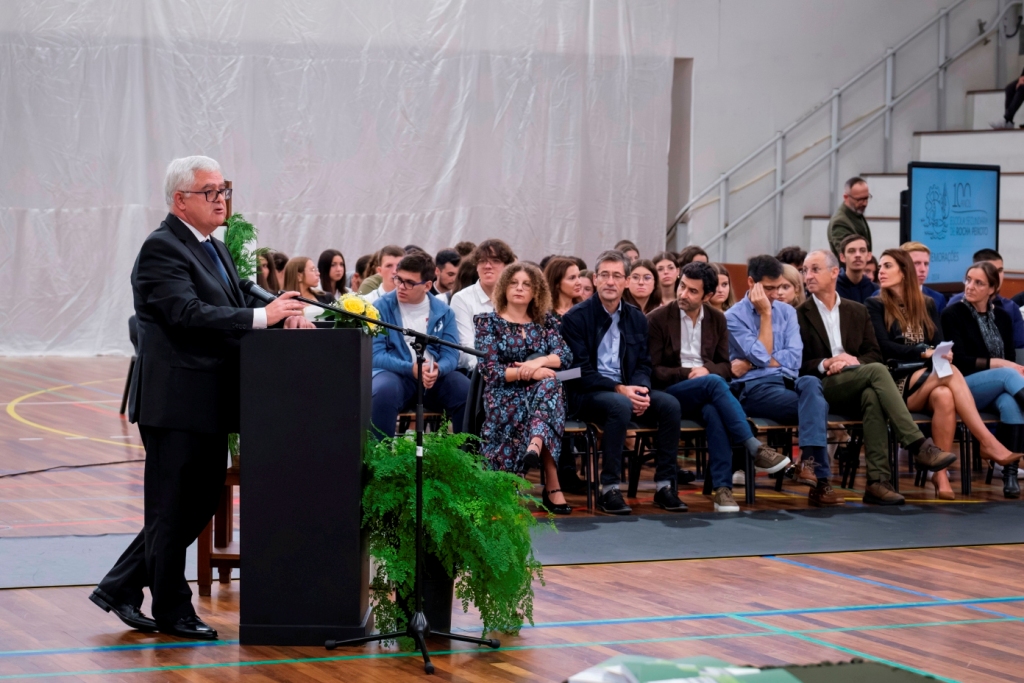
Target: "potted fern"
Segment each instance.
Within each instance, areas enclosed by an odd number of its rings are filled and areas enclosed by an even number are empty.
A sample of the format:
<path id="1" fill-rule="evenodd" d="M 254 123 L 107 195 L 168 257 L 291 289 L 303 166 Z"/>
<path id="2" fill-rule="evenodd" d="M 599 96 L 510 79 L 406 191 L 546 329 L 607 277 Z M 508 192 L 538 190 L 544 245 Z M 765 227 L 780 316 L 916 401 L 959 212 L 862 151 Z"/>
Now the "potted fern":
<path id="1" fill-rule="evenodd" d="M 424 605 L 440 605 L 439 614 L 427 617 L 434 629 L 442 629 L 450 615 L 452 589 L 466 611 L 471 603 L 480 612 L 484 633 L 495 630 L 516 634 L 526 619 L 532 624 L 533 578 L 543 581 L 541 566 L 532 553 L 530 530 L 537 522 L 526 506 L 523 494 L 531 488 L 529 482 L 513 474 L 488 470 L 480 456 L 466 451 L 467 441 L 476 438 L 466 434 L 449 434 L 445 424 L 441 430 L 424 435 L 423 521 L 425 562 L 428 573 L 425 589 L 440 590 L 440 595 L 425 595 Z M 363 493 L 363 523 L 376 570 L 371 582 L 371 602 L 376 626 L 383 632 L 404 630 L 414 597 L 415 553 L 415 444 L 409 438 L 369 438 L 364 459 L 368 474 Z"/>

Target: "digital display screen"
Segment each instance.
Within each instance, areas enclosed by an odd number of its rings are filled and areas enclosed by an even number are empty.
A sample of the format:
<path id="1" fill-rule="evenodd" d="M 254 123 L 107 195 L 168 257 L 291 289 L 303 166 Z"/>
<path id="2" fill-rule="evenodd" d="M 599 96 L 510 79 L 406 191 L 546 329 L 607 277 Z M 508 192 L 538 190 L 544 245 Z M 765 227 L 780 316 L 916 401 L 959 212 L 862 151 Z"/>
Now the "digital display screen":
<path id="1" fill-rule="evenodd" d="M 910 229 L 909 240 L 924 243 L 931 251 L 931 263 L 927 283 L 962 283 L 967 268 L 971 263 L 973 254 L 982 248 L 998 249 L 998 216 L 1000 167 L 912 162 L 908 167 L 908 187 L 910 191 Z"/>

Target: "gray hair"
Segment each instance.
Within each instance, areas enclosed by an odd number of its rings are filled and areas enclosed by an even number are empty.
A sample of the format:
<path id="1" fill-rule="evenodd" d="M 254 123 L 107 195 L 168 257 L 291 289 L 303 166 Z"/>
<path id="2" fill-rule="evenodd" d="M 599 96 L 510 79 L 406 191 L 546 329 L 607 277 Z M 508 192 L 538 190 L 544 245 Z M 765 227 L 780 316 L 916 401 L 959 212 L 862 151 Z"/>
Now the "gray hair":
<path id="1" fill-rule="evenodd" d="M 827 267 L 830 268 L 839 268 L 840 264 L 838 258 L 829 250 L 825 249 L 813 250 L 808 255 L 808 257 L 812 255 L 819 254 L 823 256 Z"/>
<path id="2" fill-rule="evenodd" d="M 616 250 L 608 250 L 601 253 L 597 258 L 595 269 L 596 273 L 602 263 L 609 262 L 614 262 L 622 264 L 626 276 L 630 275 L 632 264 L 622 251 Z"/>
<path id="3" fill-rule="evenodd" d="M 197 171 L 220 172 L 221 169 L 217 161 L 209 157 L 196 155 L 172 160 L 167 167 L 165 177 L 165 199 L 168 206 L 172 206 L 174 201 L 173 197 L 176 191 L 189 189 L 194 181 Z"/>

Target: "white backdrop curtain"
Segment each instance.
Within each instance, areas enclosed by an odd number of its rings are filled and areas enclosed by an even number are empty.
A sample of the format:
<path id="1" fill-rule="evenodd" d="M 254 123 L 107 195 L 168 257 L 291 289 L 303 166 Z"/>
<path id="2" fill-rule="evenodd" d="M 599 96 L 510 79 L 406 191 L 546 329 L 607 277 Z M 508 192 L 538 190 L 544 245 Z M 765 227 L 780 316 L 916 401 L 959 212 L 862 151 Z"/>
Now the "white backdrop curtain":
<path id="1" fill-rule="evenodd" d="M 285 0 L 35 1 L 0 5 L 0 355 L 130 353 L 126 321 L 132 310 L 129 276 L 139 245 L 166 213 L 161 184 L 166 163 L 174 157 L 202 153 L 216 158 L 236 187 L 234 206 L 260 229 L 260 244 L 295 255 L 317 256 L 324 248 L 340 248 L 351 267 L 358 256 L 390 243 L 418 243 L 431 252 L 464 239 L 505 238 L 522 258 L 537 260 L 549 252 L 592 257 L 621 238 L 633 238 L 647 255 L 664 245 L 674 3 L 658 0 L 379 0 L 359 2 Z"/>

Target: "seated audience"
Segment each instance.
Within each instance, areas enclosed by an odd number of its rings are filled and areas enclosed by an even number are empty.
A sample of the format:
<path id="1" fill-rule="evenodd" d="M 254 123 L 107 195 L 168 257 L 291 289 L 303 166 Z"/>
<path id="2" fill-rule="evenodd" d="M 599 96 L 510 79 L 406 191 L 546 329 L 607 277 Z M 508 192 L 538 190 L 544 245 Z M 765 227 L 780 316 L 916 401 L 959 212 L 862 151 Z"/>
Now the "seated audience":
<path id="1" fill-rule="evenodd" d="M 364 279 L 364 274 L 373 258 L 374 254 L 368 254 L 362 256 L 357 259 L 354 270 L 350 276 L 349 289 L 353 292 L 358 292 Z"/>
<path id="2" fill-rule="evenodd" d="M 566 502 L 559 485 L 558 463 L 564 427 L 566 404 L 561 381 L 554 379 L 555 369 L 570 366 L 571 355 L 558 330 L 558 324 L 550 314 L 550 294 L 543 275 L 536 267 L 520 262 L 507 266 L 497 281 L 494 292 L 494 312 L 475 316 L 475 347 L 487 354 L 479 360 L 479 367 L 486 383 L 483 395 L 486 416 L 481 432 L 483 454 L 495 469 L 523 474 L 528 468 L 543 466 L 546 475 L 543 502 L 544 507 L 555 514 L 571 514 L 571 508 Z"/>
<path id="3" fill-rule="evenodd" d="M 607 513 L 621 515 L 631 513 L 619 490 L 623 448 L 630 421 L 658 428 L 653 443 L 656 451 L 655 504 L 669 511 L 683 511 L 687 509 L 676 493 L 677 459 L 679 437 L 680 403 L 668 394 L 651 389 L 651 361 L 647 342 L 648 327 L 646 318 L 637 308 L 623 303 L 622 297 L 630 270 L 630 261 L 621 251 L 611 250 L 602 253 L 597 260 L 597 290 L 595 296 L 570 309 L 562 320 L 562 334 L 573 355 L 573 366 L 581 369 L 581 377 L 568 383 L 571 414 L 578 414 L 580 419 L 597 423 L 603 430 L 603 462 L 600 476 L 601 490 L 597 507 Z"/>
<path id="4" fill-rule="evenodd" d="M 777 300 L 794 307 L 801 305 L 806 299 L 803 281 L 803 277 L 796 267 L 790 264 L 782 264 L 784 282 L 781 283 L 777 291 Z"/>
<path id="5" fill-rule="evenodd" d="M 285 253 L 273 251 L 269 253 L 271 259 L 278 274 L 278 281 L 283 289 L 284 272 L 289 258 Z"/>
<path id="6" fill-rule="evenodd" d="M 317 263 L 307 257 L 302 256 L 289 259 L 284 270 L 284 291 L 297 291 L 302 298 L 328 303 L 324 301 L 326 297 L 319 285 L 320 281 Z M 312 320 L 325 311 L 322 307 L 309 304 L 304 308 L 303 315 L 308 320 Z"/>
<path id="7" fill-rule="evenodd" d="M 937 313 L 941 314 L 947 304 L 947 298 L 942 294 L 925 286 L 930 268 L 930 249 L 921 242 L 911 241 L 903 244 L 900 248 L 909 253 L 914 264 L 917 279 L 923 294 L 929 297 L 934 301 Z"/>
<path id="8" fill-rule="evenodd" d="M 931 439 L 926 439 L 915 423 L 887 368 L 882 362 L 882 355 L 866 308 L 860 303 L 837 296 L 836 284 L 840 275 L 838 262 L 830 250 L 818 250 L 808 254 L 804 263 L 805 282 L 811 297 L 796 309 L 803 345 L 801 374 L 820 378 L 825 400 L 836 412 L 862 419 L 867 473 L 867 484 L 863 499 L 865 503 L 884 505 L 902 505 L 905 499 L 893 489 L 889 457 L 887 432 L 890 424 L 899 442 L 913 455 L 916 462 L 929 469 L 944 469 L 956 460 L 956 456 L 937 447 Z"/>
<path id="9" fill-rule="evenodd" d="M 706 262 L 692 262 L 684 267 L 678 284 L 676 301 L 662 306 L 648 315 L 653 387 L 666 392 L 679 402 L 682 416 L 703 423 L 707 434 L 710 477 L 711 475 L 715 512 L 736 512 L 740 509 L 732 495 L 732 445 L 744 447 L 760 470 L 772 473 L 788 466 L 790 459 L 763 445 L 753 435 L 745 414 L 727 385 L 731 375 L 727 326 L 724 314 L 708 304 L 717 289 L 718 272 Z"/>
<path id="10" fill-rule="evenodd" d="M 878 263 L 877 258 L 872 254 L 866 263 L 864 272 L 866 277 L 873 283 L 877 284 L 877 277 Z"/>
<path id="11" fill-rule="evenodd" d="M 569 256 L 569 258 L 575 262 L 578 268 L 582 271 L 587 270 L 587 263 L 582 258 L 575 256 Z"/>
<path id="12" fill-rule="evenodd" d="M 861 235 L 851 234 L 842 240 L 840 247 L 840 261 L 844 264 L 844 269 L 840 271 L 836 284 L 836 291 L 844 299 L 863 304 L 866 299 L 872 296 L 878 291 L 878 287 L 867 275 L 865 271 L 867 262 L 871 255 L 868 251 L 866 240 Z"/>
<path id="13" fill-rule="evenodd" d="M 573 259 L 562 257 L 555 257 L 549 260 L 544 270 L 546 285 L 551 297 L 551 311 L 558 322 L 567 311 L 582 300 L 582 292 L 583 286 L 580 275 L 580 270 Z"/>
<path id="14" fill-rule="evenodd" d="M 1016 452 L 1024 452 L 1024 367 L 1016 363 L 1011 319 L 1005 310 L 991 303 L 999 291 L 999 274 L 991 262 L 981 261 L 968 268 L 965 280 L 964 298 L 947 306 L 940 317 L 944 338 L 954 342 L 954 363 L 963 375 L 979 410 L 996 410 L 1001 422 L 996 428 L 996 436 L 1007 449 Z M 1020 498 L 1020 489 L 1017 481 L 1018 461 L 1003 467 L 1004 494 L 1005 498 Z"/>
<path id="15" fill-rule="evenodd" d="M 450 302 L 462 257 L 453 249 L 444 249 L 438 252 L 435 260 L 436 270 L 436 279 L 432 292 L 436 296 L 443 296 L 446 303 Z"/>
<path id="16" fill-rule="evenodd" d="M 593 295 L 595 290 L 594 275 L 591 271 L 584 269 L 580 271 L 581 294 L 580 295 L 581 301 L 589 299 Z"/>
<path id="17" fill-rule="evenodd" d="M 710 305 L 720 311 L 724 312 L 735 303 L 735 296 L 731 284 L 731 276 L 727 268 L 723 264 L 715 263 L 711 266 L 716 270 L 718 278 L 718 285 L 714 294 L 709 301 Z"/>
<path id="18" fill-rule="evenodd" d="M 479 277 L 477 271 L 476 264 L 473 260 L 471 255 L 462 258 L 457 273 L 456 278 L 451 291 L 452 298 L 460 291 L 468 288 L 477 282 Z"/>
<path id="19" fill-rule="evenodd" d="M 933 300 L 922 294 L 913 262 L 909 253 L 901 249 L 886 249 L 879 260 L 880 295 L 868 299 L 866 304 L 884 359 L 905 364 L 924 363 L 925 367 L 898 372 L 893 376 L 911 412 L 932 411 L 931 430 L 935 444 L 944 451 L 951 451 L 958 416 L 981 444 L 981 456 L 1005 466 L 1021 457 L 1012 453 L 991 434 L 980 417 L 974 400 L 961 372 L 953 365 L 951 374 L 941 379 L 932 369 L 931 359 L 936 345 L 942 341 L 943 335 Z M 933 470 L 932 481 L 938 498 L 952 501 L 955 497 L 945 470 Z M 945 357 L 952 362 L 954 351 Z"/>
<path id="20" fill-rule="evenodd" d="M 322 252 L 318 260 L 318 265 L 321 287 L 327 298 L 323 299 L 325 303 L 331 303 L 339 298 L 348 291 L 345 285 L 346 267 L 344 257 L 340 251 L 333 249 L 329 249 Z"/>
<path id="21" fill-rule="evenodd" d="M 769 254 L 751 258 L 748 262 L 748 294 L 725 313 L 728 326 L 731 366 L 741 405 L 748 416 L 765 418 L 784 424 L 798 424 L 802 461 L 797 474 L 797 480 L 812 487 L 807 501 L 813 506 L 837 506 L 846 502 L 830 485 L 831 473 L 826 434 L 828 410 L 819 378 L 800 375 L 803 347 L 795 310 L 778 300 L 780 286 L 791 285 L 783 275 L 783 264 Z"/>
<path id="22" fill-rule="evenodd" d="M 681 269 L 691 262 L 698 261 L 709 262 L 709 258 L 705 250 L 696 245 L 691 245 L 686 247 L 678 254 L 677 261 L 677 267 Z"/>
<path id="23" fill-rule="evenodd" d="M 789 246 L 783 248 L 777 253 L 776 257 L 781 263 L 791 265 L 799 271 L 802 268 L 807 251 L 798 246 Z"/>
<path id="24" fill-rule="evenodd" d="M 1011 300 L 1001 296 L 997 293 L 993 299 L 993 304 L 998 306 L 1008 313 L 1012 322 L 1013 329 L 1014 349 L 1024 348 L 1024 318 L 1018 305 Z M 982 249 L 973 254 L 972 263 L 991 262 L 998 274 L 1000 288 L 1002 288 L 1004 279 L 1004 263 L 1002 257 L 997 251 L 990 249 Z M 955 303 L 963 299 L 964 293 L 959 293 L 950 298 L 949 303 Z"/>
<path id="25" fill-rule="evenodd" d="M 474 347 L 474 315 L 493 312 L 492 296 L 498 279 L 505 267 L 516 261 L 516 256 L 507 243 L 497 239 L 488 239 L 479 244 L 470 259 L 474 264 L 479 279 L 475 284 L 460 290 L 452 296 L 451 305 L 458 327 L 458 334 L 463 346 Z M 477 358 L 461 352 L 458 363 L 459 368 L 471 371 L 476 366 Z"/>
<path id="26" fill-rule="evenodd" d="M 393 289 L 374 302 L 382 321 L 428 334 L 456 344 L 460 343 L 453 311 L 444 302 L 429 293 L 435 274 L 435 266 L 428 254 L 414 253 L 401 258 L 393 278 Z M 392 329 L 373 339 L 372 402 L 372 423 L 375 429 L 387 436 L 394 436 L 398 414 L 415 406 L 418 370 L 411 339 Z M 436 345 L 427 346 L 423 368 L 424 406 L 427 410 L 444 411 L 455 432 L 461 431 L 470 383 L 466 376 L 456 371 L 459 352 L 451 347 Z"/>
<path id="27" fill-rule="evenodd" d="M 639 259 L 632 262 L 630 273 L 627 282 L 627 288 L 623 295 L 623 301 L 637 307 L 645 314 L 657 308 L 662 302 L 660 294 L 657 290 L 654 264 L 650 261 L 645 259 Z"/>
<path id="28" fill-rule="evenodd" d="M 367 302 L 373 303 L 386 294 L 395 290 L 394 277 L 399 263 L 407 255 L 403 248 L 396 245 L 388 245 L 379 251 L 379 261 L 375 275 L 368 278 L 363 282 L 359 292 Z M 372 289 L 374 282 L 380 283 Z"/>
<path id="29" fill-rule="evenodd" d="M 621 240 L 615 245 L 614 249 L 625 254 L 631 263 L 635 262 L 640 258 L 638 249 L 632 241 L 628 240 Z"/>
<path id="30" fill-rule="evenodd" d="M 676 297 L 676 284 L 679 278 L 679 268 L 677 267 L 675 254 L 666 251 L 656 255 L 651 261 L 654 265 L 656 270 L 658 295 L 662 302 L 670 302 Z"/>
<path id="31" fill-rule="evenodd" d="M 259 269 L 257 275 L 257 285 L 271 293 L 277 293 L 282 290 L 276 267 L 271 252 L 265 252 L 258 255 Z"/>
<path id="32" fill-rule="evenodd" d="M 427 253 L 423 248 L 417 245 L 413 244 L 409 244 L 402 248 L 407 255 L 417 252 L 422 253 Z"/>
<path id="33" fill-rule="evenodd" d="M 470 256 L 476 249 L 476 244 L 469 241 L 460 241 L 454 246 L 454 250 L 463 258 Z"/>

